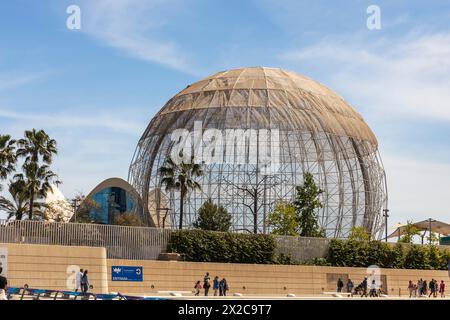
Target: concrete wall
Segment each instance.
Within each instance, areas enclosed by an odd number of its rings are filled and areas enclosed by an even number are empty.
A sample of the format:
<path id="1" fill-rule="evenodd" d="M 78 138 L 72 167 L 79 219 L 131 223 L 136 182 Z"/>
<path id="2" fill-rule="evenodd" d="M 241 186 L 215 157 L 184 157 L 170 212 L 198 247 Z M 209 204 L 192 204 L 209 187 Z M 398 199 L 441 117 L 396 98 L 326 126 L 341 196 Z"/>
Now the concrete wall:
<path id="1" fill-rule="evenodd" d="M 289 293 L 300 295 L 319 295 L 324 291 L 334 291 L 337 278 L 340 277 L 344 280 L 351 278 L 355 284 L 360 283 L 368 272 L 366 268 L 348 268 L 305 266 L 293 266 L 205 263 L 128 260 L 107 259 L 105 248 L 98 248 L 67 246 L 57 246 L 22 244 L 0 244 L 0 248 L 8 247 L 8 277 L 10 286 L 22 286 L 27 283 L 30 287 L 65 290 L 70 289 L 67 285 L 72 285 L 70 279 L 73 275 L 68 267 L 77 266 L 90 270 L 90 283 L 94 286 L 94 292 L 118 292 L 130 294 L 154 294 L 160 291 L 176 290 L 181 291 L 192 291 L 195 282 L 202 279 L 207 270 L 213 278 L 216 275 L 227 278 L 230 288 L 230 293 L 239 292 L 245 295 L 285 295 Z M 402 270 L 380 269 L 381 278 L 387 285 L 389 294 L 395 296 L 399 294 L 406 295 L 408 280 L 426 279 L 428 281 L 432 278 L 450 283 L 447 271 Z M 111 269 L 112 265 L 123 266 L 142 266 L 144 270 L 144 282 L 123 282 L 111 281 Z"/>
<path id="2" fill-rule="evenodd" d="M 210 272 L 211 276 L 225 277 L 229 284 L 231 293 L 236 292 L 251 295 L 285 295 L 290 292 L 299 295 L 317 295 L 325 291 L 334 291 L 338 276 L 344 279 L 351 278 L 357 286 L 368 272 L 366 268 L 343 268 L 333 267 L 299 266 L 262 265 L 203 263 L 150 261 L 108 260 L 109 291 L 134 294 L 151 294 L 160 291 L 174 290 L 191 291 L 196 280 L 202 280 L 206 271 Z M 407 295 L 407 287 L 409 279 L 416 281 L 420 278 L 428 280 L 434 278 L 438 280 L 450 281 L 447 271 L 400 270 L 386 269 L 380 269 L 381 277 L 387 284 L 390 295 Z M 112 265 L 127 266 L 144 266 L 144 282 L 140 283 L 124 282 L 110 282 Z"/>
<path id="3" fill-rule="evenodd" d="M 40 288 L 60 290 L 74 289 L 67 286 L 74 286 L 71 281 L 74 277 L 71 270 L 80 267 L 88 270 L 90 282 L 94 287 L 93 291 L 104 293 L 108 292 L 106 256 L 106 252 L 105 248 L 99 248 L 64 246 L 37 245 L 25 244 L 6 244 L 0 243 L 0 248 L 8 248 L 8 269 L 7 274 L 9 286 L 15 286 L 20 287 L 27 283 L 30 288 Z"/>

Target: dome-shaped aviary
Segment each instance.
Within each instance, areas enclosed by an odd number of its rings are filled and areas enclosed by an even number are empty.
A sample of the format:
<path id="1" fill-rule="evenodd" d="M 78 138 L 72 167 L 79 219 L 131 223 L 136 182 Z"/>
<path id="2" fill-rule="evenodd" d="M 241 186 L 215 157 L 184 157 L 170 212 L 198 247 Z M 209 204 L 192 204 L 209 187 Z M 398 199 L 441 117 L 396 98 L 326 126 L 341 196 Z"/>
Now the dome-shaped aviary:
<path id="1" fill-rule="evenodd" d="M 324 206 L 318 212 L 319 224 L 330 237 L 346 237 L 353 226 L 363 226 L 376 237 L 380 236 L 383 227 L 382 210 L 386 204 L 386 184 L 384 171 L 378 153 L 378 144 L 375 136 L 363 119 L 344 99 L 323 85 L 302 75 L 276 68 L 252 67 L 220 72 L 188 86 L 168 101 L 152 120 L 140 140 L 130 168 L 129 181 L 142 196 L 150 213 L 162 211 L 158 215 L 169 213 L 172 226 L 177 226 L 180 194 L 176 191 L 168 191 L 162 186 L 159 170 L 169 156 L 181 155 L 203 165 L 204 173 L 198 180 L 202 188 L 188 194 L 184 207 L 185 216 L 184 225 L 189 227 L 196 218 L 197 209 L 209 198 L 227 208 L 233 218 L 233 230 L 254 232 L 255 226 L 258 232 L 270 232 L 265 221 L 277 201 L 292 201 L 295 197 L 295 187 L 303 184 L 305 172 L 312 173 L 317 185 L 324 191 L 320 198 Z"/>

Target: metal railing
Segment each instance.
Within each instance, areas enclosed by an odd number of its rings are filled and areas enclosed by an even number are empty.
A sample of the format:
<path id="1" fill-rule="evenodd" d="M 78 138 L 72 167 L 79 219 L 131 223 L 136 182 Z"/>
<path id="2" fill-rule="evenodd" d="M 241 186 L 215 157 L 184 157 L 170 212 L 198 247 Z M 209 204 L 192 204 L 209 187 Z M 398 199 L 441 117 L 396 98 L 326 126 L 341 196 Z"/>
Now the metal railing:
<path id="1" fill-rule="evenodd" d="M 159 254 L 165 251 L 170 238 L 171 231 L 166 229 L 106 225 L 71 223 L 60 223 L 37 221 L 12 221 L 0 220 L 0 243 L 13 243 L 36 244 L 71 246 L 106 247 L 107 258 L 114 259 L 149 260 L 158 259 Z"/>

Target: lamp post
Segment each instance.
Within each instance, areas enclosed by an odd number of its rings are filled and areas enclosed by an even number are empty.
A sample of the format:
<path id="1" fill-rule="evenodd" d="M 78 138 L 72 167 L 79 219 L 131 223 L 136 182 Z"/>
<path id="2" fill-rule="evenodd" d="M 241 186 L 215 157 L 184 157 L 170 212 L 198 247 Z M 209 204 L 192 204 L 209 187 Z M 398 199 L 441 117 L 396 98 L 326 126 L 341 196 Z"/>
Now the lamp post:
<path id="1" fill-rule="evenodd" d="M 81 203 L 81 199 L 75 198 L 73 199 L 72 200 L 72 205 L 74 212 L 74 221 L 76 224 L 77 220 L 77 214 L 79 203 L 80 201 Z"/>
<path id="2" fill-rule="evenodd" d="M 387 209 L 383 209 L 383 216 L 385 219 L 385 240 L 387 243 L 388 239 L 388 219 L 389 215 L 388 214 L 389 210 Z"/>

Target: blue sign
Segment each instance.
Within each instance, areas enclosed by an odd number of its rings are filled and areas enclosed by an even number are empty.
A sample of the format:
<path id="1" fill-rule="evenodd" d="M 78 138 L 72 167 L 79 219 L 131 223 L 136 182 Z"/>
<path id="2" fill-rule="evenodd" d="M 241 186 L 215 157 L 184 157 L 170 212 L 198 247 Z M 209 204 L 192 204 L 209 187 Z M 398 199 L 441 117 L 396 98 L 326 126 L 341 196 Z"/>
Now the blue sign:
<path id="1" fill-rule="evenodd" d="M 112 266 L 112 281 L 123 281 L 138 282 L 142 282 L 143 280 L 143 267 L 129 266 Z"/>

